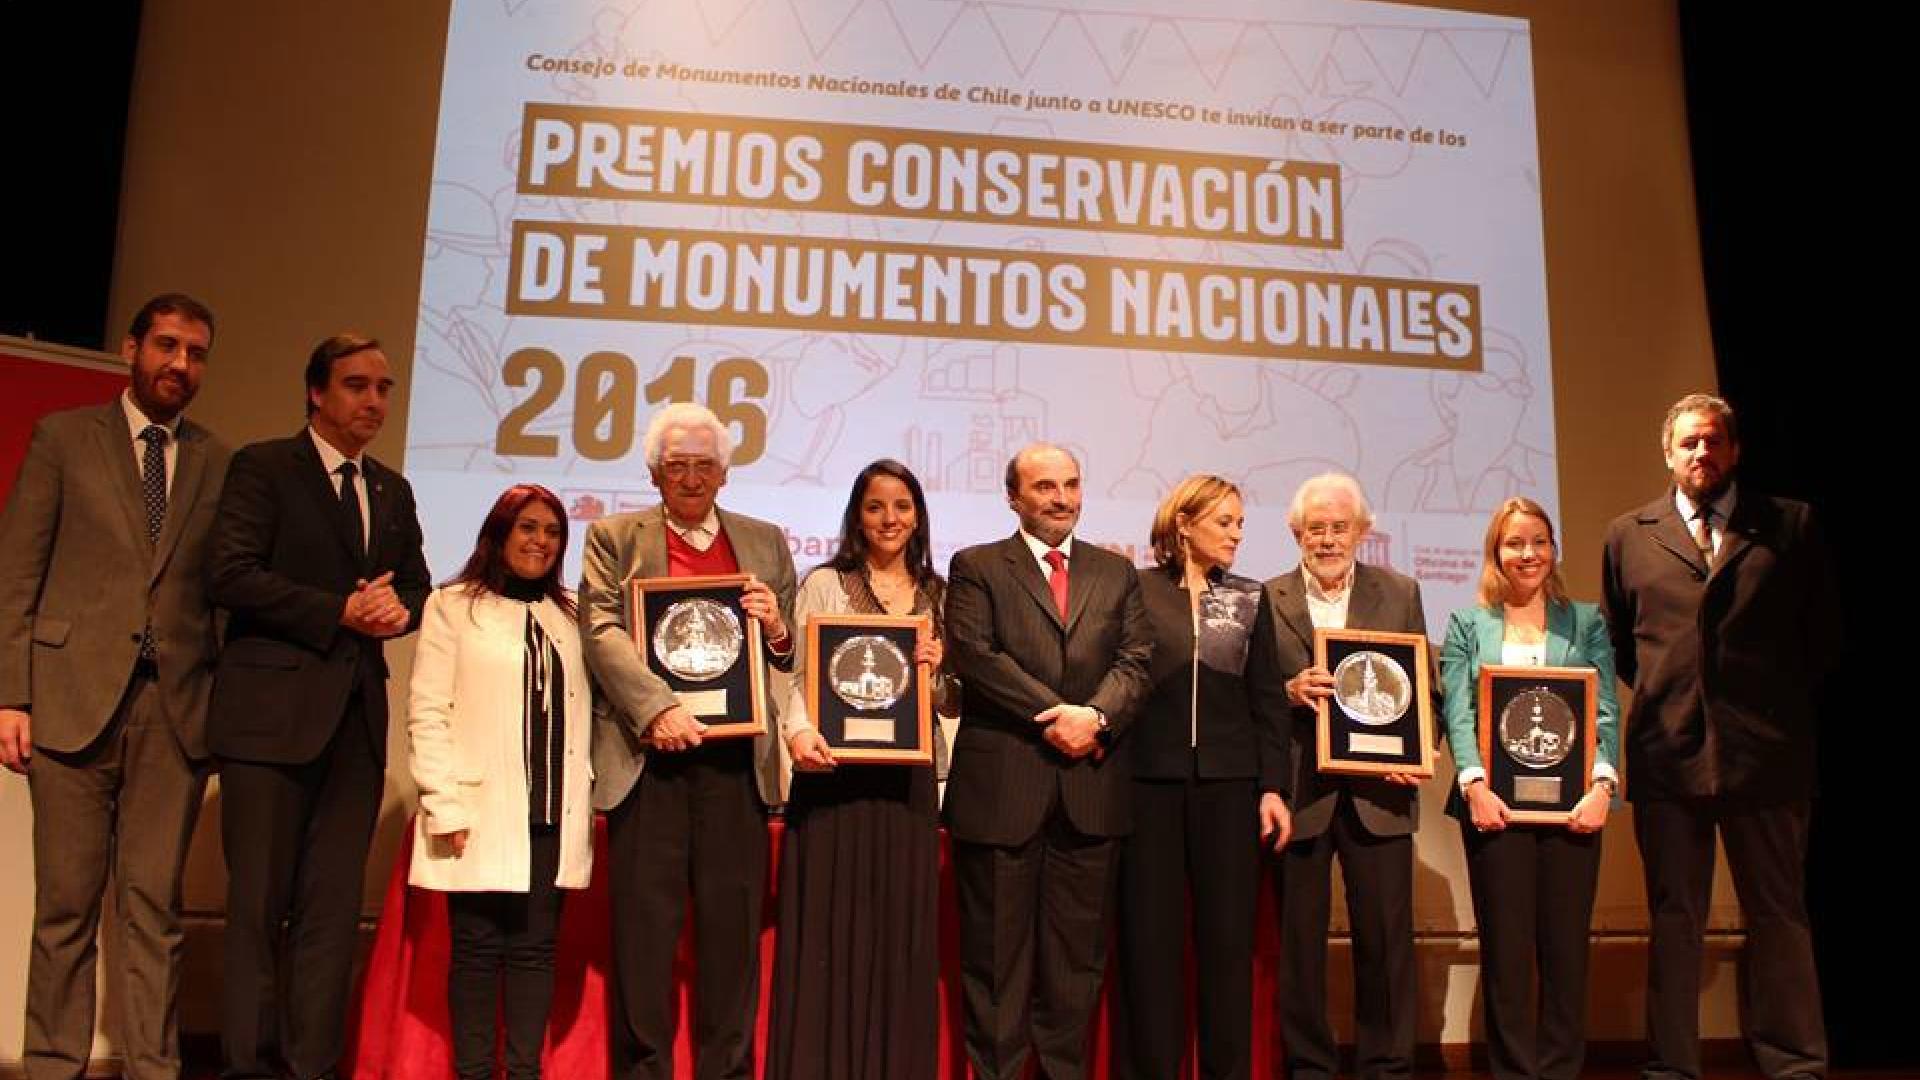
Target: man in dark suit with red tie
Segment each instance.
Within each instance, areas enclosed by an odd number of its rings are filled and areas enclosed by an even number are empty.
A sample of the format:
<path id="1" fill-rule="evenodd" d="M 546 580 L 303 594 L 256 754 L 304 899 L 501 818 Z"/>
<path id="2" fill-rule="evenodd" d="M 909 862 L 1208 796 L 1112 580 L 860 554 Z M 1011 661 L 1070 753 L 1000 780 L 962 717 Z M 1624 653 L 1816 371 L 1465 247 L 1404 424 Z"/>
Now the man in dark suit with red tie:
<path id="1" fill-rule="evenodd" d="M 1735 487 L 1740 448 L 1734 412 L 1718 397 L 1694 393 L 1668 410 L 1660 440 L 1674 485 L 1651 503 L 1612 521 L 1604 543 L 1603 604 L 1620 675 L 1634 690 L 1626 728 L 1627 790 L 1643 864 L 1651 919 L 1647 1024 L 1652 1058 L 1642 1075 L 1652 1080 L 1699 1078 L 1698 1004 L 1702 941 L 1710 903 L 1716 832 L 1724 846 L 1746 925 L 1741 1023 L 1757 1065 L 1772 1080 L 1825 1076 L 1827 1048 L 1805 897 L 1805 854 L 1815 775 L 1815 691 L 1839 658 L 1841 620 L 1829 556 L 1807 505 Z"/>
<path id="2" fill-rule="evenodd" d="M 230 613 L 226 644 L 216 673 L 207 742 L 222 764 L 222 832 L 229 878 L 221 1023 L 226 1077 L 323 1077 L 337 1074 L 361 902 L 364 865 L 382 795 L 388 722 L 385 640 L 416 628 L 430 585 L 411 488 L 400 475 L 363 453 L 384 422 L 394 379 L 376 340 L 346 333 L 321 342 L 306 367 L 307 428 L 290 438 L 257 443 L 236 452 L 222 493 L 209 562 L 209 595 Z M 278 963 L 285 920 L 285 965 Z"/>
<path id="3" fill-rule="evenodd" d="M 1079 464 L 1065 449 L 1045 444 L 1025 448 L 1008 463 L 1005 489 L 1021 529 L 1006 540 L 961 550 L 952 560 L 946 611 L 949 662 L 966 689 L 945 800 L 958 891 L 966 1048 L 975 1076 L 987 1080 L 1019 1078 L 1031 1052 L 1048 1080 L 1076 1080 L 1086 1075 L 1089 1024 L 1105 971 L 1107 920 L 1116 880 L 1119 839 L 1131 829 L 1131 781 L 1126 730 L 1146 689 L 1152 642 L 1134 568 L 1124 559 L 1073 537 L 1082 502 Z"/>

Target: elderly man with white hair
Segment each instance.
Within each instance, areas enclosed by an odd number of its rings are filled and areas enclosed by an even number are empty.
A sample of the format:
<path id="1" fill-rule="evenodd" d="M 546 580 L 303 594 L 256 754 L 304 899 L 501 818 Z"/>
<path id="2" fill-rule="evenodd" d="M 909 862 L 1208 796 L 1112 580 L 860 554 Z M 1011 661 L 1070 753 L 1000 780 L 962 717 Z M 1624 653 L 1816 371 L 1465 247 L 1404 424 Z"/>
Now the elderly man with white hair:
<path id="1" fill-rule="evenodd" d="M 690 892 L 695 918 L 695 1072 L 703 1080 L 753 1077 L 759 966 L 758 943 L 767 863 L 765 806 L 776 799 L 772 738 L 707 740 L 701 723 L 636 651 L 624 594 L 628 579 L 747 573 L 744 609 L 763 629 L 765 655 L 751 660 L 789 670 L 794 648 L 788 620 L 795 592 L 795 570 L 781 529 L 769 523 L 716 508 L 731 453 L 730 433 L 710 410 L 679 402 L 662 409 L 650 423 L 642 445 L 660 505 L 601 519 L 587 533 L 579 601 L 586 656 L 606 704 L 593 727 L 594 807 L 608 812 L 613 918 L 613 975 L 609 1017 L 612 1073 L 616 1080 L 667 1080 L 674 1075 L 672 962 Z"/>
<path id="2" fill-rule="evenodd" d="M 1314 702 L 1332 695 L 1335 680 L 1313 660 L 1315 628 L 1426 633 L 1418 583 L 1392 570 L 1356 562 L 1355 553 L 1373 521 L 1366 497 L 1353 477 L 1332 472 L 1306 480 L 1295 495 L 1287 518 L 1301 550 L 1300 566 L 1266 583 L 1280 662 L 1294 716 L 1283 753 L 1292 813 L 1293 834 L 1279 857 L 1278 885 L 1282 939 L 1282 1027 L 1288 1080 L 1328 1080 L 1338 1072 L 1338 1050 L 1327 1015 L 1327 940 L 1332 862 L 1338 856 L 1346 885 L 1355 969 L 1356 1076 L 1368 1080 L 1410 1076 L 1415 1034 L 1415 964 L 1412 927 L 1413 833 L 1417 825 L 1416 777 L 1349 777 L 1318 773 Z M 1262 801 L 1282 798 L 1268 791 Z"/>

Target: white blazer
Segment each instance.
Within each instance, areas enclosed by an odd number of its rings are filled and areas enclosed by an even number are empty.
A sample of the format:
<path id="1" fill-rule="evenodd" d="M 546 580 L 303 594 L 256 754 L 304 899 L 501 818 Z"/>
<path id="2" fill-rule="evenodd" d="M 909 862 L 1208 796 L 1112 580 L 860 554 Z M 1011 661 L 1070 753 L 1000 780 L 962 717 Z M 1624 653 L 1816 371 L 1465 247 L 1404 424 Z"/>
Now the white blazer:
<path id="1" fill-rule="evenodd" d="M 565 747 L 557 886 L 570 889 L 588 886 L 592 859 L 591 765 L 591 695 L 576 622 L 549 599 L 530 605 L 489 593 L 471 594 L 464 585 L 436 589 L 426 603 L 412 671 L 408 725 L 411 771 L 421 799 L 408 881 L 415 886 L 446 891 L 528 891 L 530 867 L 528 782 L 524 757 L 524 691 L 525 617 L 529 609 L 557 648 L 565 672 Z M 469 829 L 465 854 L 456 857 L 444 835 Z"/>

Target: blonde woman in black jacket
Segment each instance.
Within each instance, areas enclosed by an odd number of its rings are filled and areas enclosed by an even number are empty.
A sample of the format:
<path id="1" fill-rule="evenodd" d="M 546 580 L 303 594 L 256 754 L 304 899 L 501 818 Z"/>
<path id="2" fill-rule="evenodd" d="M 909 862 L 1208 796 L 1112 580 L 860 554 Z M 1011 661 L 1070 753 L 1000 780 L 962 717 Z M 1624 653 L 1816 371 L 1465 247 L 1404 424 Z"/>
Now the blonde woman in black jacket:
<path id="1" fill-rule="evenodd" d="M 1278 749 L 1284 747 L 1287 697 L 1273 649 L 1272 617 L 1260 582 L 1229 573 L 1244 529 L 1242 501 L 1236 486 L 1217 476 L 1196 475 L 1178 484 L 1157 511 L 1151 535 L 1157 566 L 1139 571 L 1142 593 L 1154 639 L 1149 695 L 1131 729 L 1135 825 L 1122 854 L 1120 956 L 1127 1015 L 1125 1051 L 1115 1054 L 1119 1074 L 1149 1080 L 1178 1076 L 1187 1043 L 1184 954 L 1190 897 L 1196 966 L 1199 1075 L 1208 1080 L 1249 1077 L 1251 1066 L 1252 958 L 1261 843 L 1283 846 L 1290 831 Z"/>

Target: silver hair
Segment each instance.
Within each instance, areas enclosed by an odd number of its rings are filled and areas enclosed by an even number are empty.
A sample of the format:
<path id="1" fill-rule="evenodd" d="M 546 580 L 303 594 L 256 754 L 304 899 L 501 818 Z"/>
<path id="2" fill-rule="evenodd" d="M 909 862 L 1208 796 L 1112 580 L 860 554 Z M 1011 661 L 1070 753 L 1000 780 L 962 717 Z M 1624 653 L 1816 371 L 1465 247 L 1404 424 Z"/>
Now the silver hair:
<path id="1" fill-rule="evenodd" d="M 691 402 L 674 402 L 661 409 L 652 417 L 644 434 L 642 445 L 644 459 L 649 469 L 657 468 L 662 458 L 664 441 L 668 431 L 675 428 L 710 430 L 714 434 L 717 458 L 723 468 L 729 464 L 733 443 L 728 427 L 707 407 Z"/>
<path id="2" fill-rule="evenodd" d="M 1340 472 L 1327 472 L 1312 477 L 1302 483 L 1296 491 L 1289 507 L 1287 519 L 1290 528 L 1297 531 L 1301 528 L 1308 505 L 1317 496 L 1326 492 L 1342 494 L 1350 498 L 1355 509 L 1356 524 L 1363 528 L 1370 528 L 1374 520 L 1370 506 L 1358 481 L 1348 474 Z"/>

